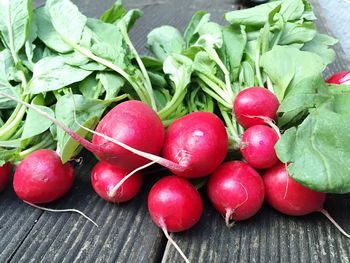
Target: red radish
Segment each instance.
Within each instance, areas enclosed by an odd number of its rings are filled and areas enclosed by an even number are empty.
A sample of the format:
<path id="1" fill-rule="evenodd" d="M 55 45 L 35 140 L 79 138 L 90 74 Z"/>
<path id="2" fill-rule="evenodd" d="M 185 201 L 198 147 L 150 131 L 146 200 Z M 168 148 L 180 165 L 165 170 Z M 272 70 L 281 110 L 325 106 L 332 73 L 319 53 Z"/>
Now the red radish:
<path id="1" fill-rule="evenodd" d="M 102 198 L 110 202 L 119 203 L 128 201 L 137 195 L 141 188 L 142 184 L 142 177 L 140 173 L 136 173 L 125 181 L 121 187 L 113 194 L 113 188 L 129 173 L 124 169 L 122 169 L 116 166 L 112 165 L 105 161 L 99 161 L 94 167 L 92 171 L 91 178 L 91 182 L 94 189 L 97 194 Z"/>
<path id="2" fill-rule="evenodd" d="M 186 261 L 187 263 L 188 260 L 181 250 L 171 238 L 167 232 L 178 232 L 186 230 L 190 228 L 198 222 L 203 211 L 203 207 L 202 200 L 198 192 L 192 184 L 185 179 L 177 176 L 168 176 L 159 180 L 152 188 L 148 196 L 148 209 L 152 219 L 156 225 L 160 227 L 169 240 L 175 247 Z"/>
<path id="3" fill-rule="evenodd" d="M 301 216 L 316 212 L 320 212 L 326 216 L 341 232 L 341 233 L 350 238 L 350 236 L 340 227 L 323 207 L 325 202 L 326 194 L 312 190 L 300 184 L 290 177 L 286 169 L 286 164 L 279 163 L 267 170 L 263 176 L 266 194 L 266 202 L 278 211 L 284 214 L 294 216 Z"/>
<path id="4" fill-rule="evenodd" d="M 16 193 L 19 198 L 27 202 L 34 203 L 47 203 L 58 199 L 64 195 L 72 186 L 74 178 L 73 173 L 73 169 L 70 163 L 62 164 L 60 158 L 54 150 L 42 149 L 33 152 L 20 162 L 14 174 L 13 186 Z"/>
<path id="5" fill-rule="evenodd" d="M 162 152 L 163 157 L 184 167 L 184 171 L 171 170 L 174 174 L 185 177 L 193 178 L 206 176 L 213 172 L 223 161 L 226 156 L 228 149 L 228 138 L 224 124 L 215 114 L 207 112 L 194 112 L 180 118 L 173 122 L 168 128 Z"/>
<path id="6" fill-rule="evenodd" d="M 163 124 L 157 114 L 145 103 L 138 101 L 127 101 L 117 105 L 103 117 L 96 128 L 96 132 L 101 133 L 109 137 L 124 143 L 133 148 L 145 152 L 153 154 L 159 154 L 163 145 L 165 132 Z M 101 153 L 96 153 L 99 158 L 119 167 L 132 170 L 149 162 L 148 160 L 125 149 L 113 143 L 98 135 L 94 134 L 92 142 L 96 145 L 100 146 Z"/>
<path id="7" fill-rule="evenodd" d="M 256 125 L 249 128 L 243 133 L 241 145 L 240 149 L 242 154 L 244 158 L 249 164 L 255 168 L 262 169 L 268 168 L 274 165 L 278 160 L 274 147 L 279 138 L 279 136 L 274 129 L 264 125 Z"/>
<path id="8" fill-rule="evenodd" d="M 230 220 L 237 221 L 245 220 L 255 215 L 261 207 L 263 203 L 265 194 L 263 181 L 259 174 L 249 165 L 241 161 L 228 161 L 230 162 L 223 163 L 212 175 L 209 180 L 207 188 L 209 198 L 217 211 L 225 216 L 226 226 L 231 227 L 235 223 L 230 223 Z"/>
<path id="9" fill-rule="evenodd" d="M 254 125 L 265 124 L 265 121 L 260 117 L 262 117 L 274 120 L 279 106 L 279 102 L 276 96 L 272 92 L 265 88 L 261 87 L 251 87 L 240 91 L 234 101 L 233 113 L 239 124 L 245 128 L 248 128 Z"/>
<path id="10" fill-rule="evenodd" d="M 330 76 L 326 81 L 327 83 L 334 84 L 350 84 L 350 70 L 348 71 L 338 72 Z"/>
<path id="11" fill-rule="evenodd" d="M 5 165 L 0 166 L 0 193 L 5 188 L 8 182 L 12 169 L 11 164 L 7 162 L 7 163 L 3 164 Z"/>

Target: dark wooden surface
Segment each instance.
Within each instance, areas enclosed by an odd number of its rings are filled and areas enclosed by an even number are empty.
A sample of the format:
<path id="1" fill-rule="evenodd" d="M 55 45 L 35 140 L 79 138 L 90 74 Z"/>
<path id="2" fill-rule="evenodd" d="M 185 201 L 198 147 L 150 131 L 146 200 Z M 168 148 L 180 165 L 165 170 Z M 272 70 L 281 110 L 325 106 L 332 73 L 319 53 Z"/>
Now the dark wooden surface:
<path id="1" fill-rule="evenodd" d="M 84 211 L 101 226 L 97 228 L 77 214 L 67 213 L 57 214 L 38 210 L 28 206 L 17 199 L 10 185 L 0 196 L 0 263 L 5 262 L 182 262 L 180 256 L 166 240 L 161 232 L 152 222 L 148 214 L 146 201 L 147 193 L 157 176 L 153 175 L 147 178 L 141 194 L 131 202 L 121 205 L 115 205 L 105 202 L 94 194 L 89 182 L 90 174 L 94 161 L 91 156 L 86 156 L 82 165 L 76 169 L 76 180 L 73 188 L 64 198 L 49 205 L 50 208 L 74 208 Z M 222 218 L 210 206 L 203 188 L 202 195 L 206 204 L 203 216 L 198 224 L 187 232 L 175 234 L 172 236 L 193 262 L 350 262 L 350 240 L 344 238 L 320 213 L 302 217 L 288 217 L 280 214 L 266 206 L 253 218 L 244 222 L 240 222 L 230 230 L 226 228 Z M 136 47 L 142 54 L 146 51 L 144 47 L 147 33 L 154 27 L 165 24 L 174 25 L 182 30 L 195 10 L 202 9 L 209 11 L 214 21 L 222 22 L 222 17 L 225 12 L 239 7 L 228 1 L 180 0 L 147 0 L 143 1 L 125 0 L 127 8 L 141 8 L 145 13 L 130 33 Z M 327 198 L 326 207 L 334 217 L 346 230 L 350 231 L 349 215 L 350 211 L 349 196 L 332 196 Z M 93 1 L 76 0 L 76 2 L 84 14 L 97 17 L 112 4 L 113 0 Z M 337 45 L 338 59 L 327 71 L 326 75 L 345 68 L 350 65 L 342 59 L 343 54 Z M 321 31 L 327 32 L 327 27 L 322 19 L 317 2 L 313 1 L 319 19 L 318 24 Z M 36 7 L 44 2 L 33 0 Z"/>

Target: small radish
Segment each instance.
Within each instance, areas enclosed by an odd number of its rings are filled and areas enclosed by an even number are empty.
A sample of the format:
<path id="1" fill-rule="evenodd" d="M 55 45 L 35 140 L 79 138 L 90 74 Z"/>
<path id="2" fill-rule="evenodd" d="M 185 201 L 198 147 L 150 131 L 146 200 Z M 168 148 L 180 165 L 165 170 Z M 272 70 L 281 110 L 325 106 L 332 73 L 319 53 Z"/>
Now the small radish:
<path id="1" fill-rule="evenodd" d="M 225 220 L 227 227 L 231 227 L 235 224 L 229 221 L 238 221 L 245 220 L 255 215 L 261 207 L 263 203 L 265 194 L 263 181 L 259 174 L 249 165 L 241 161 L 228 161 L 230 162 L 223 163 L 212 175 L 209 180 L 207 188 L 209 198 L 216 210 L 221 214 L 225 216 Z"/>
<path id="2" fill-rule="evenodd" d="M 154 110 L 153 110 L 146 104 L 140 101 L 131 100 L 121 103 L 116 106 L 104 116 L 96 127 L 95 131 L 103 134 L 118 141 L 122 142 L 135 149 L 148 153 L 155 154 L 159 154 L 163 145 L 165 132 L 164 127 L 160 119 Z M 148 160 L 121 147 L 112 142 L 108 141 L 104 138 L 96 134 L 93 135 L 92 143 L 100 147 L 100 152 L 96 153 L 99 158 L 119 167 L 124 168 L 128 170 L 132 170 L 147 163 Z"/>
<path id="3" fill-rule="evenodd" d="M 290 177 L 286 169 L 286 164 L 279 163 L 267 170 L 263 176 L 266 194 L 266 202 L 278 211 L 284 214 L 294 216 L 301 216 L 316 212 L 320 212 L 326 216 L 341 232 L 341 233 L 350 238 L 350 236 L 340 227 L 323 207 L 326 198 L 326 194 L 315 191 L 303 186 Z"/>
<path id="4" fill-rule="evenodd" d="M 11 164 L 7 162 L 7 163 L 3 164 L 5 165 L 0 166 L 0 193 L 5 188 L 8 182 L 12 169 Z"/>
<path id="5" fill-rule="evenodd" d="M 119 187 L 115 193 L 113 193 L 113 188 L 129 173 L 124 169 L 122 169 L 116 166 L 112 165 L 105 161 L 99 161 L 94 167 L 92 171 L 91 178 L 91 182 L 94 189 L 97 194 L 102 198 L 110 202 L 119 203 L 128 201 L 134 197 L 138 194 L 141 188 L 142 184 L 142 177 L 140 173 L 135 173 Z"/>
<path id="6" fill-rule="evenodd" d="M 174 174 L 185 177 L 191 178 L 207 176 L 215 170 L 223 161 L 226 156 L 228 149 L 228 138 L 224 124 L 215 114 L 207 112 L 194 112 L 180 118 L 173 122 L 169 127 L 167 131 L 162 153 L 163 157 L 184 167 L 184 171 L 171 170 Z"/>
<path id="7" fill-rule="evenodd" d="M 54 150 L 42 149 L 33 152 L 20 162 L 14 174 L 13 185 L 17 196 L 24 201 L 31 203 L 47 203 L 58 199 L 68 192 L 72 185 L 74 180 L 73 169 L 70 163 L 62 164 L 60 158 Z"/>
<path id="8" fill-rule="evenodd" d="M 334 84 L 350 84 L 350 70 L 348 71 L 338 72 L 330 76 L 326 81 L 327 83 Z"/>
<path id="9" fill-rule="evenodd" d="M 168 239 L 175 247 L 179 252 L 186 262 L 190 262 L 188 260 L 181 250 L 169 235 L 169 232 L 178 232 L 186 230 L 190 228 L 198 222 L 203 211 L 203 207 L 202 200 L 198 192 L 192 184 L 185 179 L 177 176 L 168 176 L 159 180 L 152 188 L 148 196 L 148 209 L 154 223 L 161 228 Z"/>
<path id="10" fill-rule="evenodd" d="M 265 122 L 262 117 L 274 120 L 279 106 L 279 102 L 276 96 L 272 92 L 265 88 L 261 87 L 251 87 L 240 91 L 234 101 L 233 113 L 238 123 L 245 128 L 248 128 L 254 125 L 265 124 Z"/>
<path id="11" fill-rule="evenodd" d="M 264 125 L 256 125 L 249 128 L 243 133 L 241 145 L 240 149 L 242 154 L 244 158 L 249 164 L 255 168 L 262 169 L 268 168 L 274 165 L 278 160 L 274 147 L 279 138 L 279 136 L 274 129 Z"/>

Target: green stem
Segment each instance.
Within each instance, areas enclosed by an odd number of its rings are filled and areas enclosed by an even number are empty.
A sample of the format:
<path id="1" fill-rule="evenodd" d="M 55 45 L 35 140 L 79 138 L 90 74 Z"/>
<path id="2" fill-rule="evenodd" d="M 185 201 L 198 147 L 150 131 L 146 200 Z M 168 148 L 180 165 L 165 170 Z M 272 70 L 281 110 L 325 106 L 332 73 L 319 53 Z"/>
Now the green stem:
<path id="1" fill-rule="evenodd" d="M 255 62 L 256 76 L 260 87 L 264 87 L 264 84 L 262 80 L 260 68 L 260 56 L 261 42 L 261 38 L 259 37 L 257 41 L 256 54 Z"/>
<path id="2" fill-rule="evenodd" d="M 236 144 L 235 148 L 239 148 L 239 143 L 240 145 L 241 140 L 237 132 L 237 131 L 234 126 L 232 120 L 226 110 L 219 104 L 219 107 L 223 118 L 229 132 Z"/>
<path id="3" fill-rule="evenodd" d="M 208 52 L 211 57 L 216 63 L 222 71 L 224 74 L 225 78 L 226 88 L 227 94 L 232 101 L 233 101 L 233 93 L 230 81 L 230 77 L 229 72 L 225 65 L 224 64 L 221 60 L 214 48 L 209 48 L 211 49 L 207 49 Z"/>
<path id="4" fill-rule="evenodd" d="M 152 86 L 149 76 L 145 67 L 141 59 L 131 41 L 127 32 L 126 27 L 124 23 L 122 23 L 120 27 L 120 28 L 125 40 L 128 45 L 131 52 L 134 56 L 139 66 L 145 80 L 144 84 L 149 96 L 151 104 L 150 106 L 157 112 L 157 108 Z"/>
<path id="5" fill-rule="evenodd" d="M 200 73 L 197 74 L 200 79 L 201 80 L 209 87 L 224 101 L 225 101 L 225 105 L 229 105 L 231 106 L 227 108 L 232 108 L 233 100 L 231 100 L 231 98 L 226 95 L 228 94 L 224 92 L 220 87 L 220 86 L 215 83 L 204 74 Z"/>
<path id="6" fill-rule="evenodd" d="M 4 126 L 1 127 L 0 134 L 0 140 L 6 140 L 12 137 L 12 136 L 16 131 L 22 120 L 26 111 L 26 107 L 25 107 L 22 105 L 21 104 L 18 111 L 15 115 L 13 114 L 10 116 L 14 115 L 16 117 L 10 122 L 6 122 Z"/>
<path id="7" fill-rule="evenodd" d="M 158 114 L 161 120 L 163 120 L 167 119 L 168 116 L 172 114 L 183 101 L 185 97 L 186 93 L 185 87 L 180 87 L 182 88 L 177 88 L 174 95 L 171 99 L 170 102 L 167 103 L 165 107 L 158 112 Z"/>
<path id="8" fill-rule="evenodd" d="M 199 80 L 198 79 L 198 83 L 202 90 L 213 98 L 218 102 L 222 104 L 227 108 L 232 108 L 232 104 L 227 103 L 226 101 L 221 98 L 218 94 L 211 90 L 212 89 L 207 88 L 207 86 L 203 81 Z"/>
<path id="9" fill-rule="evenodd" d="M 50 146 L 54 143 L 53 138 L 52 140 L 51 136 L 46 136 L 46 138 L 37 144 L 23 151 L 21 151 L 18 155 L 19 158 L 22 159 L 24 158 L 31 153 L 37 150 L 49 147 Z"/>

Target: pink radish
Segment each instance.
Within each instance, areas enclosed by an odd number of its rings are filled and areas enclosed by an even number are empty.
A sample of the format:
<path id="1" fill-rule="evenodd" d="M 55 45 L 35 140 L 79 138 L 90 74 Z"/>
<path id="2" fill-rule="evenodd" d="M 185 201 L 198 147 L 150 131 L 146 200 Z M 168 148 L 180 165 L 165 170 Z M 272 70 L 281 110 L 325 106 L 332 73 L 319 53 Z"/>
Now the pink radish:
<path id="1" fill-rule="evenodd" d="M 326 81 L 327 83 L 336 84 L 350 84 L 350 70 L 348 71 L 338 72 L 329 77 Z"/>
<path id="2" fill-rule="evenodd" d="M 0 166 L 0 193 L 5 188 L 9 180 L 10 175 L 12 170 L 11 164 L 7 162 L 7 163 L 3 164 L 5 165 Z"/>
<path id="3" fill-rule="evenodd" d="M 279 106 L 279 102 L 276 96 L 272 92 L 265 88 L 261 87 L 251 87 L 240 91 L 234 101 L 233 113 L 238 123 L 245 128 L 248 128 L 254 125 L 265 124 L 265 121 L 260 117 L 263 117 L 274 120 Z"/>
<path id="4" fill-rule="evenodd" d="M 195 225 L 199 220 L 203 211 L 203 207 L 202 200 L 198 192 L 192 184 L 185 179 L 177 176 L 167 176 L 156 182 L 150 191 L 148 197 L 148 209 L 154 223 L 161 228 L 166 236 L 188 263 L 188 260 L 181 250 L 172 239 L 167 232 L 178 232 L 186 230 Z"/>
<path id="5" fill-rule="evenodd" d="M 301 216 L 316 212 L 320 212 L 326 216 L 341 232 L 350 239 L 350 235 L 345 232 L 334 220 L 323 207 L 326 198 L 326 194 L 314 191 L 300 184 L 290 177 L 286 169 L 286 164 L 279 163 L 267 170 L 263 176 L 266 194 L 266 202 L 278 211 L 284 214 L 294 216 Z"/>
<path id="6" fill-rule="evenodd" d="M 223 123 L 215 114 L 207 112 L 194 112 L 180 118 L 173 122 L 169 127 L 167 131 L 162 153 L 163 157 L 184 167 L 184 171 L 178 171 L 175 169 L 170 169 L 174 174 L 185 177 L 193 178 L 206 176 L 213 172 L 223 161 L 226 156 L 228 149 L 228 137 Z"/>
<path id="7" fill-rule="evenodd" d="M 68 163 L 63 165 L 59 157 L 54 150 L 42 149 L 33 152 L 20 162 L 14 174 L 13 186 L 18 197 L 24 201 L 31 203 L 47 203 L 58 199 L 68 192 L 72 185 L 74 179 L 72 166 Z"/>
<path id="8" fill-rule="evenodd" d="M 238 221 L 245 220 L 255 215 L 261 207 L 263 203 L 265 194 L 263 181 L 259 174 L 249 165 L 241 161 L 231 161 L 222 164 L 212 175 L 209 180 L 207 188 L 209 198 L 216 210 L 221 214 L 225 216 L 225 220 L 227 227 L 231 227 L 235 224 L 229 221 Z"/>
<path id="9" fill-rule="evenodd" d="M 142 177 L 140 173 L 136 173 L 127 180 L 119 187 L 115 193 L 113 193 L 113 188 L 129 173 L 124 169 L 122 169 L 116 166 L 112 165 L 105 161 L 99 161 L 94 167 L 92 171 L 91 178 L 91 183 L 96 193 L 102 198 L 110 202 L 119 203 L 128 201 L 136 196 L 140 190 L 142 185 Z"/>
<path id="10" fill-rule="evenodd" d="M 278 160 L 274 147 L 279 138 L 279 136 L 274 129 L 264 125 L 256 125 L 249 128 L 243 133 L 241 145 L 240 149 L 242 154 L 244 158 L 249 164 L 255 168 L 262 169 L 268 168 L 274 165 Z"/>
<path id="11" fill-rule="evenodd" d="M 117 105 L 103 117 L 96 128 L 96 132 L 103 134 L 118 141 L 122 142 L 131 147 L 138 150 L 156 155 L 160 153 L 164 140 L 164 127 L 158 115 L 145 103 L 138 101 L 127 101 Z M 148 160 L 121 147 L 112 142 L 108 141 L 104 138 L 95 134 L 94 133 L 92 143 L 100 147 L 100 152 L 96 152 L 97 156 L 102 160 L 106 161 L 121 168 L 132 170 L 147 163 Z"/>

